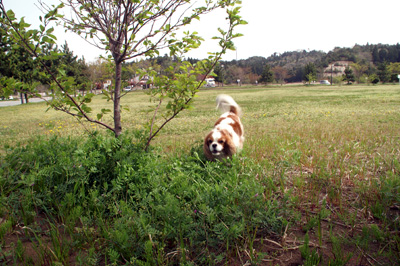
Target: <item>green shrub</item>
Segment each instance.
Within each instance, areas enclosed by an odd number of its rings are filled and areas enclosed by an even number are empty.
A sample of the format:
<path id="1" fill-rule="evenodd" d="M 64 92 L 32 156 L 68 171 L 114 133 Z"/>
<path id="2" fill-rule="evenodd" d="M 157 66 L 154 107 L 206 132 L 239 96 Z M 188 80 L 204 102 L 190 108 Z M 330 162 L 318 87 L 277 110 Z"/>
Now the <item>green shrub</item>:
<path id="1" fill-rule="evenodd" d="M 200 145 L 193 148 L 191 152 L 180 157 L 168 158 L 156 152 L 144 152 L 140 142 L 130 135 L 124 135 L 118 138 L 96 134 L 84 139 L 54 137 L 49 139 L 37 138 L 24 147 L 20 146 L 10 150 L 2 160 L 1 187 L 3 205 L 12 207 L 7 211 L 16 220 L 20 220 L 26 210 L 44 212 L 49 216 L 61 218 L 71 234 L 76 234 L 76 225 L 80 224 L 87 238 L 103 238 L 102 244 L 108 247 L 99 251 L 115 263 L 118 258 L 122 261 L 130 261 L 135 264 L 157 265 L 192 261 L 200 264 L 213 258 L 221 259 L 234 247 L 232 243 L 246 243 L 259 230 L 266 232 L 279 234 L 286 224 L 280 213 L 280 207 L 273 197 L 267 198 L 262 194 L 267 190 L 271 190 L 271 183 L 258 165 L 250 160 L 236 157 L 224 162 L 208 162 L 203 158 Z M 93 235 L 88 228 L 98 228 L 97 232 Z M 26 202 L 26 207 L 22 207 L 21 202 Z M 83 237 L 76 236 L 81 242 Z"/>

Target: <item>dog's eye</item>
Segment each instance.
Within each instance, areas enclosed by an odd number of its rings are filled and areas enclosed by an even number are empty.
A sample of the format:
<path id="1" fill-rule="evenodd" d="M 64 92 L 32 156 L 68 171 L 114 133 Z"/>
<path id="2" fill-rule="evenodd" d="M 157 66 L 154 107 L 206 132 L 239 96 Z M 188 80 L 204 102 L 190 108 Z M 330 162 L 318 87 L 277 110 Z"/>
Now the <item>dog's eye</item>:
<path id="1" fill-rule="evenodd" d="M 209 138 L 208 143 L 211 144 L 212 142 L 211 138 L 210 140 Z"/>
<path id="2" fill-rule="evenodd" d="M 222 140 L 217 141 L 221 144 L 223 144 L 225 142 Z"/>

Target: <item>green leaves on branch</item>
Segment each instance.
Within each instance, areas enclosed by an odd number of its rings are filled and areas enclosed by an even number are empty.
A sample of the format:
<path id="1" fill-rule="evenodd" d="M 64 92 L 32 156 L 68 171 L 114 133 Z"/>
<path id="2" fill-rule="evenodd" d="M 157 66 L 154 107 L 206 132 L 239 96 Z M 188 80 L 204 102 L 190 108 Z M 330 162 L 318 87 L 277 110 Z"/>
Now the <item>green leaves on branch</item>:
<path id="1" fill-rule="evenodd" d="M 101 113 L 97 114 L 97 119 L 100 120 L 102 119 L 105 114 L 111 113 L 111 110 L 109 109 L 103 109 L 105 108 L 101 109 Z"/>
<path id="2" fill-rule="evenodd" d="M 19 45 L 25 47 L 30 54 L 35 57 L 39 57 L 43 51 L 43 46 L 50 44 L 55 44 L 57 39 L 55 35 L 53 35 L 54 29 L 53 27 L 49 28 L 48 27 L 51 21 L 55 20 L 62 16 L 57 13 L 59 7 L 55 8 L 44 17 L 40 17 L 40 21 L 44 24 L 39 25 L 39 30 L 35 29 L 29 29 L 31 25 L 25 22 L 24 18 L 21 18 L 19 22 L 16 20 L 15 13 L 11 10 L 5 11 L 4 6 L 0 5 L 0 10 L 7 15 L 1 18 L 2 25 L 6 26 L 8 31 L 8 35 L 13 38 L 14 42 Z"/>
<path id="3" fill-rule="evenodd" d="M 235 8 L 231 10 L 227 9 L 227 13 L 228 15 L 227 20 L 228 18 L 230 26 L 228 30 L 229 31 L 224 31 L 223 29 L 219 28 L 218 29 L 220 36 L 216 36 L 212 39 L 219 40 L 219 44 L 223 49 L 220 54 L 224 54 L 227 50 L 236 50 L 235 45 L 234 47 L 233 39 L 244 36 L 240 33 L 233 33 L 233 29 L 238 26 L 241 25 L 246 25 L 247 23 L 244 19 L 243 21 L 240 15 L 239 16 L 240 8 L 241 7 L 235 7 Z"/>
<path id="4" fill-rule="evenodd" d="M 183 55 L 192 49 L 198 48 L 203 40 L 201 37 L 197 36 L 197 32 L 192 33 L 184 32 L 184 37 L 179 41 L 175 39 L 169 39 L 170 56 L 176 56 L 177 60 L 173 66 L 169 67 L 163 76 L 152 69 L 142 71 L 142 75 L 149 75 L 154 82 L 154 89 L 149 92 L 152 98 L 157 104 L 154 108 L 154 115 L 149 125 L 149 135 L 146 150 L 151 141 L 166 124 L 174 118 L 182 111 L 192 107 L 193 99 L 200 88 L 204 83 L 206 77 L 213 74 L 213 70 L 222 56 L 228 49 L 235 50 L 233 39 L 243 35 L 239 33 L 234 33 L 234 29 L 238 26 L 248 24 L 239 16 L 240 6 L 227 11 L 227 19 L 229 22 L 228 28 L 225 32 L 221 27 L 219 30 L 220 36 L 212 38 L 219 41 L 220 51 L 213 53 L 207 59 L 198 62 L 194 65 L 186 61 L 182 61 L 178 55 Z M 166 101 L 166 111 L 162 113 L 162 118 L 160 122 L 156 118 L 161 106 Z M 241 1 L 219 1 L 220 6 L 232 6 Z M 201 77 L 200 81 L 197 77 Z"/>
<path id="5" fill-rule="evenodd" d="M 191 50 L 200 47 L 201 43 L 204 39 L 202 37 L 198 36 L 198 32 L 194 32 L 190 33 L 189 31 L 187 31 L 183 32 L 184 35 L 181 40 L 178 40 L 174 38 L 172 38 L 168 41 L 168 45 L 170 52 L 170 56 L 176 56 L 181 57 L 183 56 Z M 171 36 L 175 37 L 175 34 Z"/>

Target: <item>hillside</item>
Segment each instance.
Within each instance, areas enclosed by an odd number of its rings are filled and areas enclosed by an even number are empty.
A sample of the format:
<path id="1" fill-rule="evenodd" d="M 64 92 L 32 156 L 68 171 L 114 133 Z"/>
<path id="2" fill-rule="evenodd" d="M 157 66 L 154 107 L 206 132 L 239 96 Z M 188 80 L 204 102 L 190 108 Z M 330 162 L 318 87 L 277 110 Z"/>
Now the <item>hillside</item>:
<path id="1" fill-rule="evenodd" d="M 297 82 L 302 81 L 304 68 L 307 64 L 312 63 L 316 66 L 319 78 L 323 78 L 332 75 L 329 73 L 333 72 L 333 76 L 338 76 L 343 74 L 345 68 L 353 63 L 357 63 L 364 66 L 366 74 L 370 75 L 377 72 L 377 68 L 380 64 L 387 63 L 396 63 L 400 62 L 400 43 L 395 45 L 379 44 L 354 45 L 352 48 L 337 47 L 327 53 L 314 50 L 310 51 L 302 50 L 287 52 L 280 54 L 275 53 L 267 58 L 257 56 L 242 60 L 224 61 L 223 63 L 227 68 L 234 66 L 245 69 L 245 73 L 251 73 L 257 75 L 261 75 L 264 67 L 267 63 L 271 68 L 282 67 L 287 70 L 288 74 L 287 82 Z"/>

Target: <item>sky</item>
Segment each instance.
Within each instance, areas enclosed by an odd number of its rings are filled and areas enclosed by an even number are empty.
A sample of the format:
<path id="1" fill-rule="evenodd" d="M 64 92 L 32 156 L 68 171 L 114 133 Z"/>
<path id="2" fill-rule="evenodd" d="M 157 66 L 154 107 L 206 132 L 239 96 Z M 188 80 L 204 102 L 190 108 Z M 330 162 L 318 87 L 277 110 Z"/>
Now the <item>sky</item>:
<path id="1" fill-rule="evenodd" d="M 400 13 L 400 0 L 337 0 L 333 1 L 315 0 L 242 0 L 241 15 L 249 24 L 238 27 L 236 32 L 243 33 L 243 37 L 235 39 L 236 51 L 229 51 L 223 58 L 224 60 L 245 59 L 254 56 L 268 57 L 273 54 L 301 50 L 315 50 L 328 52 L 336 47 L 352 47 L 356 44 L 363 45 L 368 44 L 395 44 L 400 43 L 400 25 L 398 21 Z M 217 51 L 215 41 L 210 38 L 217 35 L 217 27 L 226 27 L 225 12 L 216 12 L 207 15 L 191 26 L 190 30 L 198 32 L 205 40 L 200 48 L 190 53 L 188 57 L 201 59 L 207 57 L 207 53 Z M 104 52 L 95 48 L 73 33 L 66 33 L 60 26 L 55 33 L 61 46 L 67 40 L 70 49 L 79 57 L 84 56 L 87 62 L 93 61 Z M 41 12 L 37 6 L 37 0 L 2 0 L 6 9 L 12 9 L 18 18 L 25 17 L 25 21 L 38 28 Z M 43 0 L 48 4 L 57 4 L 58 0 Z"/>

